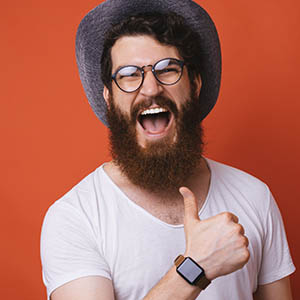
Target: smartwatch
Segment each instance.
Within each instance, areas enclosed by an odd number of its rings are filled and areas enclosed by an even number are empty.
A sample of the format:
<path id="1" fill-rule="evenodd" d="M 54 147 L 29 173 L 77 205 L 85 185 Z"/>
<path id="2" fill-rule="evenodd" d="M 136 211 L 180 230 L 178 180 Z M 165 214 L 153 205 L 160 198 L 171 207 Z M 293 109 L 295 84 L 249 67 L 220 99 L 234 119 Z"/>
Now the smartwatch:
<path id="1" fill-rule="evenodd" d="M 174 264 L 175 264 L 177 273 L 186 280 L 189 284 L 197 286 L 204 290 L 211 282 L 210 280 L 206 278 L 205 273 L 202 267 L 197 264 L 192 258 L 188 257 L 184 257 L 183 255 L 180 255 L 175 259 Z"/>

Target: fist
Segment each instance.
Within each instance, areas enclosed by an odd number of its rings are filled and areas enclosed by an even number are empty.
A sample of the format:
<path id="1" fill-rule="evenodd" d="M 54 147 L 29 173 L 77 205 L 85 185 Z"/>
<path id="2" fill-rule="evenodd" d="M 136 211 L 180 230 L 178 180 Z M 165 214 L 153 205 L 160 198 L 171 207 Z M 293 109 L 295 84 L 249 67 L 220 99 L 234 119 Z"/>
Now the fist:
<path id="1" fill-rule="evenodd" d="M 186 250 L 184 255 L 193 258 L 205 271 L 206 277 L 211 280 L 217 277 L 231 273 L 243 267 L 248 261 L 250 256 L 248 248 L 248 240 L 244 233 L 244 228 L 238 222 L 238 218 L 234 215 L 228 212 L 222 213 L 205 220 L 201 221 L 198 216 L 198 203 L 193 193 L 187 187 L 183 187 L 179 189 L 184 199 L 184 226 L 186 241 Z"/>

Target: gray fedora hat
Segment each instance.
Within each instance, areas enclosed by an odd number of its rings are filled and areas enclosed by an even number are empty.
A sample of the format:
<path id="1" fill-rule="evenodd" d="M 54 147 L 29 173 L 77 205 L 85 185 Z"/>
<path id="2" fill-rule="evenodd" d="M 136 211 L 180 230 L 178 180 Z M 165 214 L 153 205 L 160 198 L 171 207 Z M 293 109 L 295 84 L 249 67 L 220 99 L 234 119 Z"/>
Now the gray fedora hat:
<path id="1" fill-rule="evenodd" d="M 199 100 L 202 102 L 202 110 L 199 117 L 199 121 L 204 119 L 214 106 L 217 100 L 220 88 L 221 74 L 221 55 L 219 39 L 215 26 L 213 22 L 205 10 L 193 1 L 188 0 L 107 0 L 96 7 L 87 14 L 82 20 L 78 28 L 76 39 L 76 58 L 80 76 L 87 98 L 93 110 L 99 119 L 107 126 L 106 115 L 107 107 L 103 97 L 103 83 L 101 77 L 101 60 L 105 35 L 113 25 L 118 24 L 129 16 L 147 12 L 155 12 L 166 13 L 173 12 L 185 18 L 187 24 L 195 31 L 199 34 L 202 48 L 201 52 L 203 64 L 201 68 L 205 78 L 202 86 Z"/>

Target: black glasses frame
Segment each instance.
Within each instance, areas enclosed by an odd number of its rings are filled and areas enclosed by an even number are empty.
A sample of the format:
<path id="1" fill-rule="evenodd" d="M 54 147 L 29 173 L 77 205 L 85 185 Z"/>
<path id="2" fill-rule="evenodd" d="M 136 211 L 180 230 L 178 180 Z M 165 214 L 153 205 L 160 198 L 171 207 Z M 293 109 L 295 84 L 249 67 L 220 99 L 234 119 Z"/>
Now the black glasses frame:
<path id="1" fill-rule="evenodd" d="M 185 62 L 174 58 L 165 58 L 158 61 L 153 65 L 146 65 L 142 67 L 141 67 L 134 65 L 129 65 L 123 66 L 117 69 L 115 73 L 111 76 L 112 79 L 118 87 L 118 88 L 124 92 L 128 93 L 132 93 L 137 91 L 143 84 L 145 76 L 144 74 L 145 74 L 144 68 L 149 67 L 151 67 L 151 71 L 155 78 L 160 84 L 167 85 L 173 85 L 177 83 L 181 78 L 183 73 L 183 68 L 185 64 Z M 141 71 L 142 77 L 142 79 L 140 84 L 135 90 L 131 91 L 127 91 L 121 88 L 118 83 L 116 77 L 118 72 L 124 68 L 128 68 L 126 67 L 134 67 Z M 156 65 L 162 61 L 166 60 L 169 59 L 177 62 L 178 64 L 181 68 L 181 73 L 178 79 L 173 83 L 165 83 L 158 79 L 155 69 Z"/>

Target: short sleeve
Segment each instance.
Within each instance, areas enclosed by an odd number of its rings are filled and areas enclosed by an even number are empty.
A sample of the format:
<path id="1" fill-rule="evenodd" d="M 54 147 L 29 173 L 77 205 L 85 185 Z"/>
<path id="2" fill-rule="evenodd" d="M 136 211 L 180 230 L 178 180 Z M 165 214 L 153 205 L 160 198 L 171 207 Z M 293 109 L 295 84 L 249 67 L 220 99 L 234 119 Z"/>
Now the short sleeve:
<path id="1" fill-rule="evenodd" d="M 72 280 L 87 276 L 102 276 L 111 279 L 109 267 L 102 254 L 99 245 L 99 241 L 92 226 L 84 214 L 76 208 L 69 204 L 64 202 L 57 201 L 49 209 L 44 219 L 41 236 L 41 255 L 43 274 L 43 281 L 47 288 L 48 299 L 53 291 L 60 286 Z"/>
<path id="2" fill-rule="evenodd" d="M 289 275 L 295 271 L 295 267 L 292 261 L 287 241 L 286 235 L 282 218 L 278 207 L 271 193 L 269 192 L 270 201 L 265 224 L 264 244 L 263 248 L 261 268 L 259 273 L 258 280 L 258 284 L 261 285 L 267 284 L 276 281 L 285 277 Z"/>

